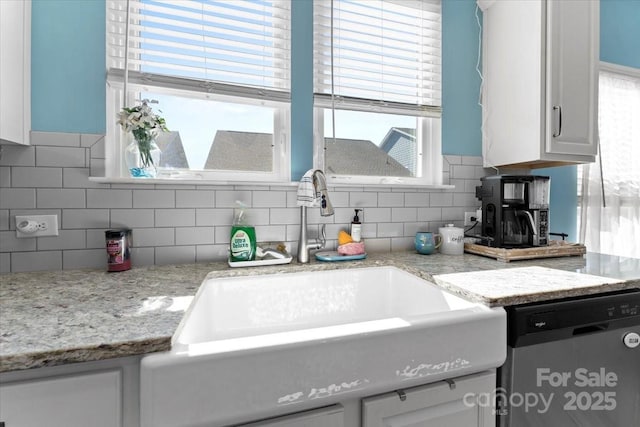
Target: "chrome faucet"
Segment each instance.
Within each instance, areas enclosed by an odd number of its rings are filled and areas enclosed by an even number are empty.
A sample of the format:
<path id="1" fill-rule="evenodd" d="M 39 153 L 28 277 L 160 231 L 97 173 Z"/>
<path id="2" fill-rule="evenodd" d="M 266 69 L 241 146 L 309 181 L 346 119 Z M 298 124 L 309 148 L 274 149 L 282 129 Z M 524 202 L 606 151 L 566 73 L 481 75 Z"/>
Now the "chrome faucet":
<path id="1" fill-rule="evenodd" d="M 309 263 L 309 258 L 310 250 L 322 249 L 326 243 L 326 235 L 325 228 L 326 224 L 322 225 L 318 238 L 312 239 L 307 239 L 307 206 L 300 206 L 300 231 L 298 245 L 297 258 L 299 263 Z M 315 198 L 320 200 L 320 212 L 321 216 L 330 216 L 334 214 L 334 210 L 329 199 L 327 190 L 325 174 L 320 170 L 315 170 L 312 175 L 312 182 Z"/>

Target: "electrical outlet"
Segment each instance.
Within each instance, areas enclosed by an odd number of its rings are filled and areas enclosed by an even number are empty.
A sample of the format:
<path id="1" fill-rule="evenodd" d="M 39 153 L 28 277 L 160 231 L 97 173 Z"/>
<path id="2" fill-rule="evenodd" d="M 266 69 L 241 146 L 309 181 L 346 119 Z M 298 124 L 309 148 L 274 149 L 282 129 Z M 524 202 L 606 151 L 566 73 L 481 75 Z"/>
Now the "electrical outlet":
<path id="1" fill-rule="evenodd" d="M 15 216 L 16 232 L 16 238 L 25 238 L 49 236 L 55 236 L 59 235 L 58 230 L 58 219 L 57 215 L 31 215 L 27 216 Z"/>
<path id="2" fill-rule="evenodd" d="M 469 226 L 473 225 L 476 221 L 476 212 L 465 212 L 464 215 L 464 226 Z"/>

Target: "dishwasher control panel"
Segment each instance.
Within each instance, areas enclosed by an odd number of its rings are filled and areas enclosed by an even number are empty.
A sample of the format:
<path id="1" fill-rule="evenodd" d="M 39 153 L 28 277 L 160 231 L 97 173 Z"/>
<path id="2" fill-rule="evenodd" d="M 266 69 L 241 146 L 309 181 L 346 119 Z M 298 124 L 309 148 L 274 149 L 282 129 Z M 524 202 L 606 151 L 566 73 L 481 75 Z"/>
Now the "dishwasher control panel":
<path id="1" fill-rule="evenodd" d="M 640 290 L 633 290 L 620 293 L 598 295 L 545 303 L 538 303 L 507 307 L 508 319 L 508 339 L 511 346 L 534 343 L 539 341 L 535 334 L 546 334 L 548 339 L 550 334 L 557 335 L 559 339 L 582 334 L 603 331 L 611 329 L 613 324 L 626 323 L 640 323 Z"/>

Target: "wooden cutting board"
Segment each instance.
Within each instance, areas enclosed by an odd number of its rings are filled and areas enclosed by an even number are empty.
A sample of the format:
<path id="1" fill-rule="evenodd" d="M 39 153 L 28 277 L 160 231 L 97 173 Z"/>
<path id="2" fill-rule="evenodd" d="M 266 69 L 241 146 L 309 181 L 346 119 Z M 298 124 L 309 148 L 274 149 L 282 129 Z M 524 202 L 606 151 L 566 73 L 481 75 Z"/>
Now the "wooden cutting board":
<path id="1" fill-rule="evenodd" d="M 586 253 L 586 248 L 583 244 L 552 240 L 548 246 L 529 248 L 516 248 L 510 249 L 490 247 L 472 243 L 465 243 L 464 248 L 465 252 L 492 258 L 505 262 L 520 260 L 569 256 L 578 256 Z"/>

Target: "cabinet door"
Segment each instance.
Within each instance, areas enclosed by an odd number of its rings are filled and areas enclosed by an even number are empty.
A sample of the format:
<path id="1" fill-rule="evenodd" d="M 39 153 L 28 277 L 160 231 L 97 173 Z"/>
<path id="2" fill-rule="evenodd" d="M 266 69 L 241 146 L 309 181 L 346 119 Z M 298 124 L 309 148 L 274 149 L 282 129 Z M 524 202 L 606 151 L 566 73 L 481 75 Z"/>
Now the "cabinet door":
<path id="1" fill-rule="evenodd" d="M 547 123 L 546 154 L 593 155 L 597 154 L 597 100 L 599 48 L 599 2 L 592 0 L 574 0 L 570 1 L 551 0 L 547 1 L 547 66 Z"/>
<path id="2" fill-rule="evenodd" d="M 450 383 L 443 381 L 428 385 L 408 389 L 363 399 L 362 406 L 363 427 L 452 427 L 495 426 L 495 417 L 489 396 L 495 389 L 496 385 L 495 372 L 485 372 L 455 379 Z M 479 393 L 484 393 L 480 400 Z"/>
<path id="3" fill-rule="evenodd" d="M 122 423 L 121 404 L 121 373 L 120 370 L 91 374 L 5 384 L 0 385 L 0 422 L 4 422 L 6 427 L 120 427 Z"/>
<path id="4" fill-rule="evenodd" d="M 338 404 L 323 408 L 289 415 L 237 426 L 236 427 L 344 427 L 344 408 Z"/>
<path id="5" fill-rule="evenodd" d="M 29 144 L 29 133 L 31 124 L 30 91 L 31 71 L 30 64 L 31 0 L 0 0 L 0 142 L 9 142 L 21 144 Z"/>

